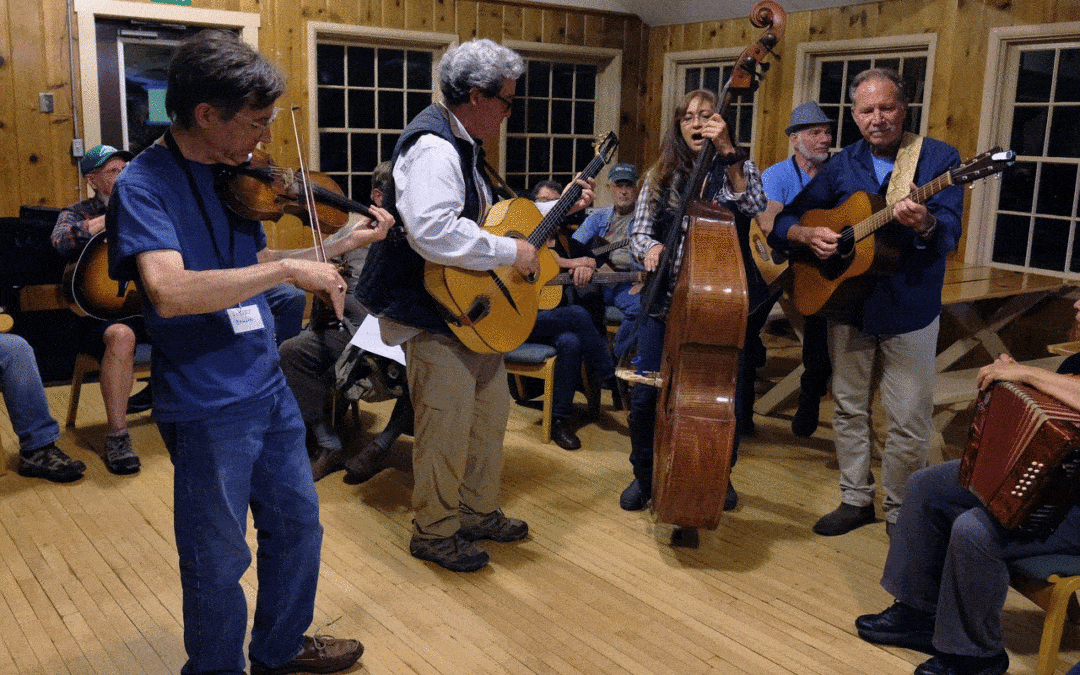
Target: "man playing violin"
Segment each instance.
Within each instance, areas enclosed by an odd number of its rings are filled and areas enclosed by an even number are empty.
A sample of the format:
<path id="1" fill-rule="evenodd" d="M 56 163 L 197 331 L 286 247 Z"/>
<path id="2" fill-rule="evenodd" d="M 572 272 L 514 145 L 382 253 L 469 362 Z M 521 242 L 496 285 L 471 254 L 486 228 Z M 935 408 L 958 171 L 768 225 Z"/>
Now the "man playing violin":
<path id="1" fill-rule="evenodd" d="M 474 543 L 478 540 L 519 541 L 528 535 L 527 523 L 503 515 L 498 497 L 503 461 L 502 445 L 509 413 L 509 394 L 502 354 L 474 354 L 452 334 L 423 283 L 425 260 L 467 269 L 490 270 L 511 265 L 525 276 L 539 272 L 537 249 L 524 239 L 496 236 L 479 226 L 493 200 L 492 181 L 485 171 L 482 141 L 496 138 L 505 120 L 510 116 L 518 79 L 525 70 L 520 55 L 487 39 L 468 41 L 445 52 L 439 67 L 439 82 L 444 101 L 432 104 L 413 119 L 400 136 L 392 156 L 394 188 L 387 196 L 398 221 L 386 240 L 371 248 L 356 292 L 362 304 L 380 318 L 381 337 L 389 344 L 404 344 L 408 384 L 416 416 L 413 452 L 415 529 L 410 542 L 411 555 L 455 571 L 474 571 L 489 563 L 488 553 Z M 574 211 L 591 203 L 592 187 L 586 184 Z"/>
<path id="2" fill-rule="evenodd" d="M 286 281 L 315 294 L 341 318 L 347 285 L 333 264 L 311 260 L 312 251 L 287 253 L 270 250 L 261 224 L 229 212 L 215 191 L 214 164 L 243 164 L 260 142 L 269 141 L 275 101 L 284 93 L 284 79 L 277 68 L 230 32 L 205 30 L 180 45 L 169 66 L 166 108 L 172 122 L 165 136 L 135 158 L 117 182 L 107 220 L 112 277 L 136 281 L 142 289 L 144 316 L 153 347 L 155 417 L 174 466 L 174 521 L 183 592 L 184 637 L 188 658 L 183 673 L 244 674 L 247 602 L 240 580 L 252 558 L 244 535 L 249 504 L 258 536 L 258 592 L 249 649 L 252 675 L 300 672 L 334 672 L 353 666 L 364 649 L 358 641 L 302 635 L 312 621 L 322 538 L 318 502 L 305 445 L 305 426 L 280 368 L 265 291 Z M 384 236 L 390 215 L 376 210 L 381 227 L 358 232 L 355 239 L 370 241 Z"/>
<path id="3" fill-rule="evenodd" d="M 837 252 L 840 235 L 827 227 L 806 227 L 798 224 L 799 218 L 812 208 L 833 208 L 858 191 L 886 195 L 894 172 L 911 176 L 896 185 L 902 198 L 894 201 L 892 222 L 880 230 L 894 240 L 902 262 L 898 274 L 868 278 L 869 293 L 860 301 L 829 317 L 828 338 L 833 370 L 832 391 L 836 404 L 833 425 L 840 473 L 841 505 L 812 526 L 815 533 L 826 536 L 841 535 L 874 520 L 875 482 L 871 472 L 871 410 L 874 361 L 881 358 L 881 400 L 889 421 L 882 456 L 883 509 L 888 531 L 892 531 L 903 500 L 904 486 L 910 474 L 926 465 L 928 448 L 933 438 L 932 409 L 936 349 L 946 255 L 956 247 L 961 233 L 962 189 L 958 186 L 946 187 L 924 205 L 905 197 L 911 188 L 929 182 L 959 162 L 958 150 L 941 141 L 921 138 L 903 131 L 908 106 L 902 80 L 893 70 L 871 69 L 855 75 L 850 89 L 853 119 L 864 137 L 826 162 L 802 191 L 777 217 L 771 238 L 775 243 L 801 247 L 824 261 Z"/>

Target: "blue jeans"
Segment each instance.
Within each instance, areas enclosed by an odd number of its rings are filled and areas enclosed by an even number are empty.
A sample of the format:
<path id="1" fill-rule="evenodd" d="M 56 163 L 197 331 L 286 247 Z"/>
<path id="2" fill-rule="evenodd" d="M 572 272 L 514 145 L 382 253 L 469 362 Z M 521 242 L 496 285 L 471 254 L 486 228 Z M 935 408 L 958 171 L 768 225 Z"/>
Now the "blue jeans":
<path id="1" fill-rule="evenodd" d="M 292 284 L 282 283 L 266 291 L 264 295 L 269 305 L 273 316 L 276 340 L 279 345 L 286 340 L 299 334 L 302 328 L 303 320 L 307 299 L 305 292 Z"/>
<path id="2" fill-rule="evenodd" d="M 640 294 L 630 294 L 630 290 L 633 285 L 630 281 L 603 287 L 604 300 L 605 304 L 614 306 L 622 312 L 624 317 L 614 338 L 612 346 L 616 359 L 621 358 L 634 343 L 634 326 L 640 310 Z"/>
<path id="3" fill-rule="evenodd" d="M 587 310 L 579 305 L 567 305 L 539 312 L 532 332 L 526 341 L 553 346 L 556 350 L 552 411 L 553 419 L 567 420 L 572 416 L 574 394 L 580 381 L 581 369 L 583 363 L 599 385 L 614 376 L 614 366 L 604 338 L 598 333 Z"/>
<path id="4" fill-rule="evenodd" d="M 0 332 L 0 386 L 13 428 L 19 439 L 21 450 L 33 450 L 56 441 L 59 436 L 59 425 L 51 415 L 32 347 L 21 336 Z"/>
<path id="5" fill-rule="evenodd" d="M 319 521 L 319 506 L 305 445 L 305 428 L 293 396 L 285 387 L 239 412 L 226 409 L 216 419 L 158 424 L 174 466 L 174 524 L 183 593 L 184 642 L 189 659 L 181 671 L 184 675 L 209 674 L 241 675 L 246 671 L 243 650 L 248 606 L 239 580 L 252 561 L 245 535 L 247 511 L 250 504 L 257 535 L 257 569 L 258 587 L 249 655 L 273 669 L 293 658 L 302 647 L 303 634 L 312 621 L 323 531 Z"/>
<path id="6" fill-rule="evenodd" d="M 630 461 L 635 479 L 640 483 L 644 494 L 651 494 L 654 451 L 653 447 L 658 391 L 656 387 L 644 384 L 635 384 L 632 389 L 628 417 L 628 425 L 631 444 Z M 644 316 L 637 329 L 638 346 L 634 364 L 638 372 L 659 372 L 663 353 L 666 322 L 651 316 Z M 738 366 L 740 375 L 737 379 L 734 407 L 735 419 L 741 419 L 742 401 L 741 389 L 745 378 L 741 375 L 747 361 L 745 350 Z M 732 446 L 731 467 L 735 465 L 738 456 L 739 434 L 735 432 Z"/>

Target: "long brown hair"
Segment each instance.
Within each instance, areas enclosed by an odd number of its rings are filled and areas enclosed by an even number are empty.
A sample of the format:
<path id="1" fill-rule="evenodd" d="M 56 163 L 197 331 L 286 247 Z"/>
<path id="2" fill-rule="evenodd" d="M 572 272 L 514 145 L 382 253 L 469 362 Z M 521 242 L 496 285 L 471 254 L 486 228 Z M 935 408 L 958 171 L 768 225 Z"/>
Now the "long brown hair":
<path id="1" fill-rule="evenodd" d="M 715 109 L 718 99 L 714 92 L 703 89 L 697 89 L 686 94 L 676 108 L 674 115 L 662 139 L 659 158 L 650 170 L 653 178 L 652 187 L 660 192 L 666 189 L 677 176 L 681 183 L 689 173 L 696 155 L 686 143 L 682 133 L 681 122 L 691 103 L 699 98 L 708 103 Z M 646 199 L 655 195 L 646 195 Z"/>

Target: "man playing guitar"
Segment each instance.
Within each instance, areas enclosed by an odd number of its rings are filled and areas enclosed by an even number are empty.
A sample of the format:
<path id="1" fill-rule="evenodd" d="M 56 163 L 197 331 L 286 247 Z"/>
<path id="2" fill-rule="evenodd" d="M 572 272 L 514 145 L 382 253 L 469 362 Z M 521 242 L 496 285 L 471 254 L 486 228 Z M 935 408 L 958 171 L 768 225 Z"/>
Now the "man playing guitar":
<path id="1" fill-rule="evenodd" d="M 923 467 L 933 434 L 932 407 L 936 348 L 946 255 L 956 247 L 961 233 L 962 190 L 958 185 L 946 188 L 922 205 L 906 197 L 910 187 L 928 182 L 959 162 L 958 150 L 943 142 L 903 133 L 908 101 L 900 78 L 893 70 L 871 69 L 858 74 L 851 84 L 852 117 L 864 137 L 835 155 L 777 217 L 772 239 L 792 245 L 792 255 L 812 255 L 825 260 L 836 253 L 842 236 L 827 227 L 804 228 L 797 222 L 809 209 L 834 207 L 857 192 L 894 195 L 893 220 L 880 231 L 891 240 L 902 262 L 901 271 L 890 276 L 863 276 L 865 295 L 830 317 L 828 332 L 834 371 L 832 385 L 836 408 L 833 425 L 841 478 L 842 504 L 815 524 L 814 531 L 824 536 L 839 535 L 875 520 L 874 504 L 875 482 L 870 470 L 871 373 L 876 356 L 881 357 L 881 394 L 890 421 L 882 454 L 882 484 L 885 490 L 884 513 L 890 532 L 903 502 L 904 484 L 912 472 Z"/>

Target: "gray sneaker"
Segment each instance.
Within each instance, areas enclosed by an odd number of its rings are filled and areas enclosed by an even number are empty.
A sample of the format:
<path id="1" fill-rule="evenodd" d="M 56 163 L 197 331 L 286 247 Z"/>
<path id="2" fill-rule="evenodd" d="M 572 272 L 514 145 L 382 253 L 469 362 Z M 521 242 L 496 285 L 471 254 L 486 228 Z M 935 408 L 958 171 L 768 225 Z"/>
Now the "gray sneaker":
<path id="1" fill-rule="evenodd" d="M 422 538 L 414 534 L 410 542 L 410 554 L 417 558 L 433 562 L 449 570 L 457 572 L 466 572 L 478 570 L 489 563 L 489 555 L 475 544 L 464 539 L 458 534 L 442 538 Z"/>
<path id="2" fill-rule="evenodd" d="M 86 468 L 83 462 L 72 459 L 68 456 L 53 443 L 50 443 L 27 453 L 20 453 L 17 471 L 19 475 L 26 477 L 41 477 L 53 482 L 62 483 L 72 482 L 81 478 Z"/>
<path id="3" fill-rule="evenodd" d="M 521 520 L 506 517 L 501 510 L 496 510 L 486 514 L 479 513 L 464 505 L 460 508 L 460 527 L 458 533 L 460 537 L 468 541 L 489 540 L 499 542 L 514 542 L 524 539 L 528 534 L 528 524 Z"/>
<path id="4" fill-rule="evenodd" d="M 141 467 L 140 459 L 134 452 L 129 432 L 125 431 L 105 436 L 105 445 L 104 462 L 107 468 L 111 473 L 119 475 L 127 475 L 137 473 Z"/>

